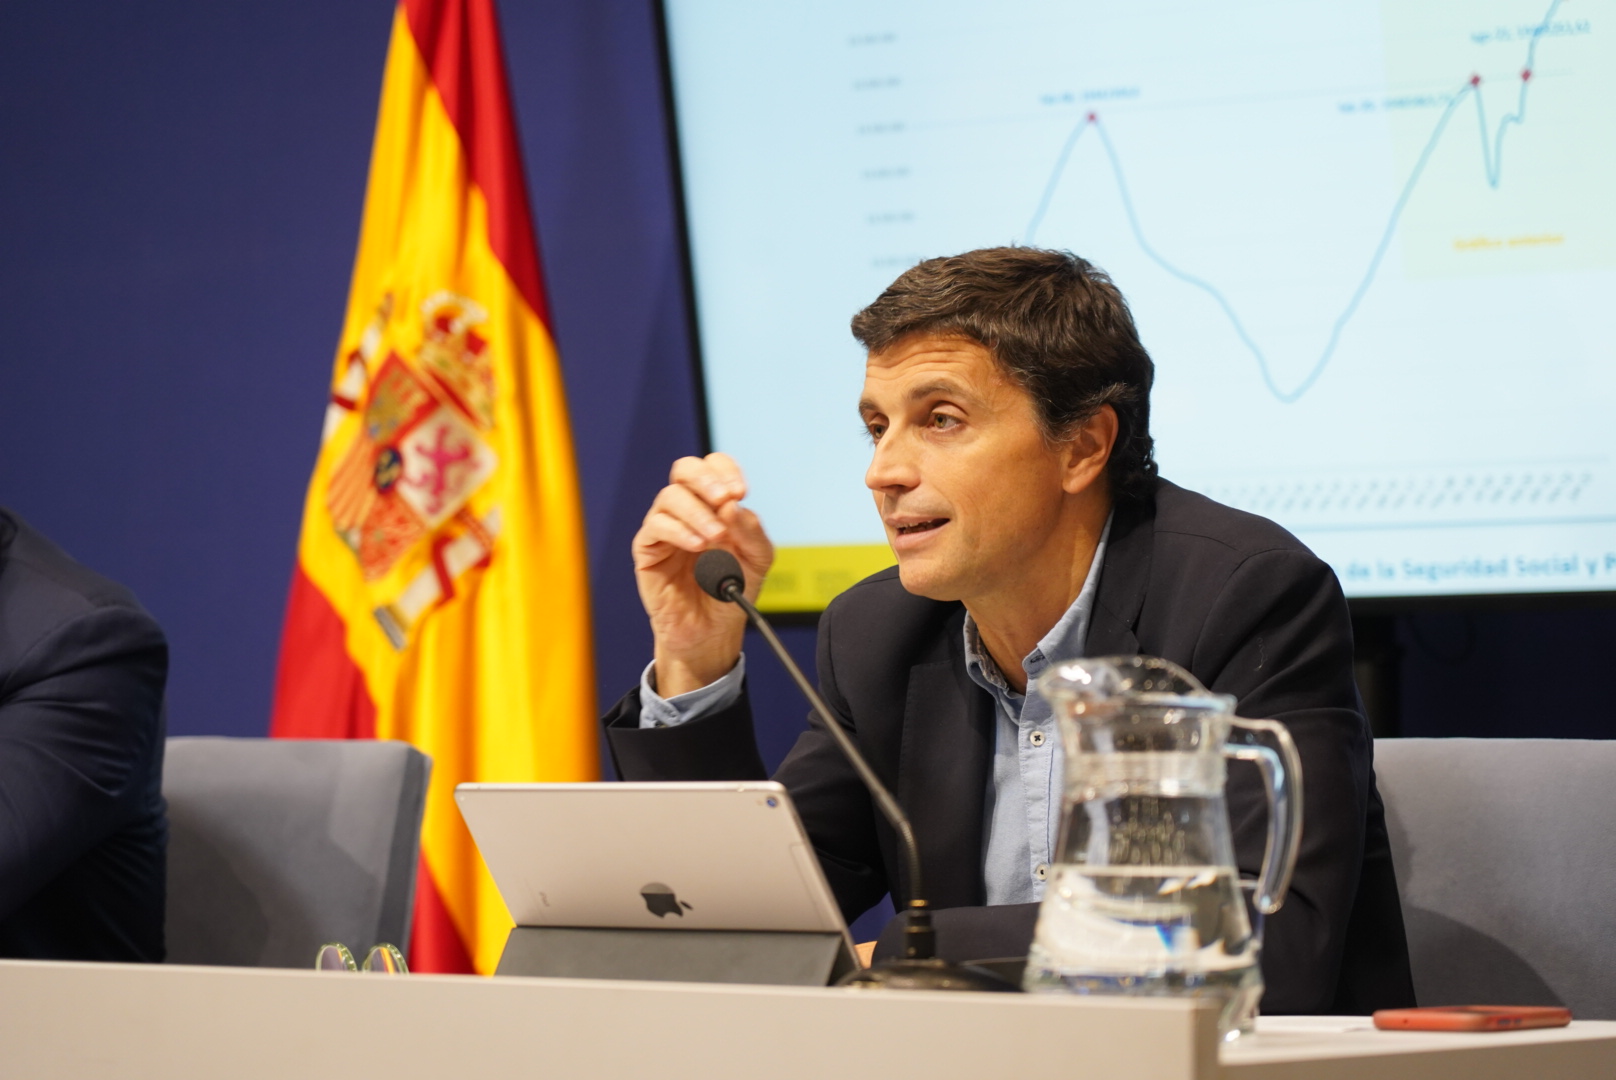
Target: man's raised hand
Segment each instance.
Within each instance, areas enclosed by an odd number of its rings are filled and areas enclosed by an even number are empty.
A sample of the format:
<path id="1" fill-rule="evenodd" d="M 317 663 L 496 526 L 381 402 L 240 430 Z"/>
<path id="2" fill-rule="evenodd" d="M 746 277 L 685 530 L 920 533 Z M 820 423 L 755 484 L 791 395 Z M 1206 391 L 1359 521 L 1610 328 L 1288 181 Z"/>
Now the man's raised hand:
<path id="1" fill-rule="evenodd" d="M 739 505 L 746 492 L 746 482 L 737 464 L 725 454 L 715 453 L 702 458 L 684 457 L 673 463 L 668 484 L 657 495 L 632 544 L 638 589 L 650 619 L 655 642 L 657 692 L 666 698 L 700 688 L 730 672 L 740 654 L 746 619 L 741 609 L 703 594 L 693 575 L 695 560 L 704 551 L 719 547 L 735 555 L 746 573 L 746 596 L 754 601 L 773 558 L 773 547 L 755 514 Z"/>

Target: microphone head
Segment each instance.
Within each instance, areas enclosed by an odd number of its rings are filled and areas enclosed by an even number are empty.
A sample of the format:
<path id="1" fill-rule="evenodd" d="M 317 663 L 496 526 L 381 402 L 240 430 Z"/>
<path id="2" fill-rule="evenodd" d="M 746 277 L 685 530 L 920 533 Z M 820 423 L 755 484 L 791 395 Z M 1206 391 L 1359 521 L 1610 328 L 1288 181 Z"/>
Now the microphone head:
<path id="1" fill-rule="evenodd" d="M 736 595 L 744 590 L 744 574 L 736 557 L 726 550 L 713 549 L 702 553 L 695 562 L 694 575 L 698 584 L 708 595 L 725 602 L 733 602 L 734 597 L 731 593 L 731 584 Z"/>

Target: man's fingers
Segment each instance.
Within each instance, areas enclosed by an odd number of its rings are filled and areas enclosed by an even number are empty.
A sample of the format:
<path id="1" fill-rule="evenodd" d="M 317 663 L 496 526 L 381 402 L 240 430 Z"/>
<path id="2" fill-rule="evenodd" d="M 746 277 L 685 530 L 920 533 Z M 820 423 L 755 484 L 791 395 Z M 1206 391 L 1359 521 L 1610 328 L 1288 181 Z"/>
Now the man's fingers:
<path id="1" fill-rule="evenodd" d="M 728 530 L 725 546 L 733 549 L 747 571 L 747 596 L 755 602 L 760 592 L 763 580 L 773 564 L 774 549 L 756 514 L 735 504 L 729 504 L 720 511 L 720 515 L 726 522 Z"/>
<path id="2" fill-rule="evenodd" d="M 744 474 L 737 463 L 728 455 L 721 452 L 715 452 L 708 455 L 703 460 L 710 469 L 738 492 L 737 497 L 744 497 L 746 486 Z"/>
<path id="3" fill-rule="evenodd" d="M 719 517 L 726 527 L 729 540 L 739 549 L 739 553 L 748 561 L 766 568 L 773 558 L 773 548 L 757 515 L 750 510 L 735 504 L 729 504 L 719 510 Z"/>
<path id="4" fill-rule="evenodd" d="M 642 553 L 649 557 L 654 554 L 650 549 L 659 544 L 665 544 L 679 550 L 690 552 L 700 552 L 708 546 L 707 540 L 680 519 L 668 513 L 654 510 L 644 521 L 633 542 L 636 565 L 641 566 L 651 565 L 660 560 L 653 557 L 645 559 L 641 558 Z"/>
<path id="5" fill-rule="evenodd" d="M 688 487 L 713 507 L 741 499 L 746 494 L 746 484 L 738 466 L 726 454 L 714 453 L 704 458 L 686 457 L 677 460 L 670 471 L 670 485 Z"/>
<path id="6" fill-rule="evenodd" d="M 725 536 L 724 522 L 714 508 L 684 485 L 671 485 L 662 490 L 653 502 L 652 513 L 664 513 L 680 521 L 691 531 L 711 542 Z"/>

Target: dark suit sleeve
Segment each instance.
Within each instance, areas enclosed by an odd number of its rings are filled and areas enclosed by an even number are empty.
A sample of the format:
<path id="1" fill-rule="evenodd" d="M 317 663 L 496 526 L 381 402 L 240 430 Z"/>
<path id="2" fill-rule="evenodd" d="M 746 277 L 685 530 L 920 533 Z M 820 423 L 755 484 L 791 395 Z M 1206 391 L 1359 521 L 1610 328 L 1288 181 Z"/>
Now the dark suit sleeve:
<path id="1" fill-rule="evenodd" d="M 1215 691 L 1236 695 L 1238 715 L 1283 721 L 1293 738 L 1302 759 L 1304 799 L 1301 846 L 1291 888 L 1280 911 L 1267 919 L 1264 947 L 1265 1013 L 1314 1013 L 1327 1011 L 1332 1003 L 1363 856 L 1371 771 L 1371 743 L 1352 677 L 1353 649 L 1350 618 L 1338 583 L 1328 566 L 1303 549 L 1266 551 L 1246 559 L 1229 578 L 1203 625 L 1193 666 Z M 1254 875 L 1262 864 L 1268 812 L 1260 778 L 1250 764 L 1231 763 L 1228 791 L 1239 869 Z"/>
<path id="2" fill-rule="evenodd" d="M 5 918 L 82 856 L 146 812 L 147 785 L 161 751 L 161 713 L 168 659 L 166 642 L 158 626 L 142 612 L 126 607 L 103 607 L 70 618 L 34 642 L 0 684 L 0 920 Z"/>
<path id="3" fill-rule="evenodd" d="M 618 776 L 626 781 L 758 780 L 767 776 L 756 742 L 749 700 L 744 684 L 740 698 L 722 710 L 669 727 L 641 729 L 639 687 L 624 695 L 603 719 L 608 743 Z"/>

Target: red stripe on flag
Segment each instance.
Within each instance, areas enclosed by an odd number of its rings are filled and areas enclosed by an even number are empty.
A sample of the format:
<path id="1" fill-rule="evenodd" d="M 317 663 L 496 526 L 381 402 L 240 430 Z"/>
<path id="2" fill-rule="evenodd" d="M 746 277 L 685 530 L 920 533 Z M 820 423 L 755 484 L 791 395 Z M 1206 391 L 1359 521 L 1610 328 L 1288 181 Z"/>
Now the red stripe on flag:
<path id="1" fill-rule="evenodd" d="M 468 951 L 455 926 L 423 856 L 419 865 L 414 919 L 407 960 L 412 971 L 424 973 L 474 974 L 475 970 Z"/>
<path id="2" fill-rule="evenodd" d="M 271 732 L 274 737 L 301 738 L 375 738 L 375 710 L 359 670 L 346 653 L 344 624 L 332 606 L 299 566 L 294 568 L 279 660 Z M 419 862 L 409 960 L 412 970 L 440 973 L 475 973 L 468 953 L 423 858 Z"/>
<path id="3" fill-rule="evenodd" d="M 294 568 L 283 631 L 270 729 L 271 736 L 289 738 L 375 738 L 375 708 L 361 673 L 346 652 L 346 626 L 334 608 L 298 565 Z"/>
<path id="4" fill-rule="evenodd" d="M 451 541 L 448 536 L 439 536 L 433 541 L 431 549 L 431 565 L 438 582 L 440 591 L 440 603 L 446 603 L 455 597 L 454 579 L 444 559 L 444 552 Z"/>
<path id="5" fill-rule="evenodd" d="M 550 321 L 537 254 L 536 240 L 511 105 L 497 19 L 492 0 L 401 0 L 410 28 L 452 123 L 461 137 L 473 182 L 481 189 L 488 204 L 489 245 L 532 310 L 548 328 Z"/>

